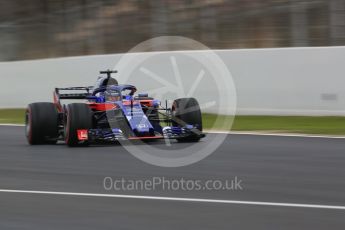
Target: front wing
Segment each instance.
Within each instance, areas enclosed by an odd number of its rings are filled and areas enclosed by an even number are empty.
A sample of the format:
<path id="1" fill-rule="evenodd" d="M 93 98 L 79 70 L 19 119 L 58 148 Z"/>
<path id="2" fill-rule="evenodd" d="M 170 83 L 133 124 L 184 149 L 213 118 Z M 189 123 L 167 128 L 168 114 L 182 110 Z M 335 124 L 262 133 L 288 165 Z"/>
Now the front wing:
<path id="1" fill-rule="evenodd" d="M 78 137 L 80 141 L 89 141 L 93 142 L 102 141 L 118 141 L 133 140 L 168 139 L 180 139 L 192 137 L 202 138 L 205 137 L 205 134 L 191 126 L 183 127 L 179 127 L 167 126 L 162 128 L 163 132 L 161 133 L 156 132 L 154 135 L 142 136 L 126 135 L 122 130 L 117 128 L 97 129 L 82 130 L 78 130 Z"/>

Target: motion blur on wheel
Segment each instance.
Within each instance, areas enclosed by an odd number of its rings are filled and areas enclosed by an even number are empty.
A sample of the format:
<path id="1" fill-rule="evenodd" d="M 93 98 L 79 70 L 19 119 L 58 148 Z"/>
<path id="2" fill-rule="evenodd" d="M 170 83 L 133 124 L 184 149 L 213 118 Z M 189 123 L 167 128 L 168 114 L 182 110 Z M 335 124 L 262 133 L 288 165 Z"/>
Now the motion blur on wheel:
<path id="1" fill-rule="evenodd" d="M 55 144 L 60 140 L 64 141 L 68 146 L 86 146 L 92 143 L 103 142 L 114 142 L 122 140 L 141 140 L 164 139 L 175 139 L 179 142 L 197 142 L 206 135 L 202 131 L 202 120 L 201 113 L 198 101 L 194 98 L 182 98 L 174 100 L 171 108 L 168 108 L 166 101 L 164 108 L 160 101 L 151 97 L 146 93 L 142 93 L 136 94 L 137 88 L 132 85 L 119 85 L 116 79 L 112 78 L 111 74 L 117 72 L 108 70 L 99 72 L 106 75 L 98 78 L 95 86 L 83 87 L 56 88 L 54 92 L 54 103 L 42 102 L 29 104 L 25 116 L 25 124 L 26 136 L 29 144 L 33 145 L 42 144 Z M 61 100 L 74 99 L 82 100 L 82 103 L 61 104 Z"/>

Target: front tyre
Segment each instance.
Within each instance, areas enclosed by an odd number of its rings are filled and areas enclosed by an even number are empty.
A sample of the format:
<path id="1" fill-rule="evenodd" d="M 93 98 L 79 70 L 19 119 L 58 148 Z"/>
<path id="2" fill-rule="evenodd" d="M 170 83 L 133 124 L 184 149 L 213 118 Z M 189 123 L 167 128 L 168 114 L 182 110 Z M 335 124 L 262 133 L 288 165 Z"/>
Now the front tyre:
<path id="1" fill-rule="evenodd" d="M 197 142 L 201 139 L 199 135 L 202 131 L 202 117 L 200 108 L 199 104 L 195 98 L 181 98 L 179 99 L 174 100 L 172 107 L 172 122 L 173 126 L 181 127 L 185 127 L 187 125 L 191 125 L 195 128 L 191 131 L 195 134 L 190 136 L 182 138 L 178 138 L 177 141 L 182 142 Z"/>
<path id="2" fill-rule="evenodd" d="M 84 141 L 79 141 L 78 137 L 77 130 L 85 129 L 88 130 L 92 128 L 93 126 L 93 114 L 91 110 L 87 104 L 77 103 L 74 103 L 67 105 L 66 109 L 65 118 L 65 129 L 64 134 L 65 132 L 65 142 L 68 146 L 72 147 L 77 146 L 85 146 L 89 144 L 88 140 Z"/>
<path id="3" fill-rule="evenodd" d="M 59 135 L 58 130 L 58 112 L 55 105 L 53 103 L 43 102 L 33 103 L 28 105 L 25 115 L 25 132 L 28 143 L 32 145 L 45 144 L 56 144 Z"/>

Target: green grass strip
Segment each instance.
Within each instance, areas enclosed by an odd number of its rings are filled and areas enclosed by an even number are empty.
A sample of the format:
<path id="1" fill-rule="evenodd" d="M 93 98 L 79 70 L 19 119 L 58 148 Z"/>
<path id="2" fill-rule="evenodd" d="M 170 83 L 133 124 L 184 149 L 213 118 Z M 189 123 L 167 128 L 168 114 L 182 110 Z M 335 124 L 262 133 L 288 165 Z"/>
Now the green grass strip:
<path id="1" fill-rule="evenodd" d="M 233 131 L 260 131 L 294 133 L 316 134 L 335 135 L 345 135 L 345 117 L 335 116 L 236 116 L 232 128 Z M 0 123 L 24 124 L 24 117 L 25 109 L 0 109 Z M 203 123 L 204 129 L 223 130 L 227 130 L 222 123 L 225 121 L 231 122 L 232 118 L 229 116 L 217 116 L 213 114 L 203 114 Z M 221 122 L 216 122 L 218 117 Z"/>
<path id="2" fill-rule="evenodd" d="M 0 123 L 2 124 L 6 123 L 17 124 L 24 124 L 25 109 L 0 109 Z"/>

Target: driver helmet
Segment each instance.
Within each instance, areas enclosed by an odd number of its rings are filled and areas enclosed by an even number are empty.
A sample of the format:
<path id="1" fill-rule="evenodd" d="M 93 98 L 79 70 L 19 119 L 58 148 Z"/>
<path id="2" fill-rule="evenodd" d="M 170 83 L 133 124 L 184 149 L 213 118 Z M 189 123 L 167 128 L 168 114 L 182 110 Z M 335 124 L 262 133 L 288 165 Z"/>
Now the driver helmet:
<path id="1" fill-rule="evenodd" d="M 120 101 L 121 99 L 121 94 L 117 91 L 111 90 L 107 90 L 106 92 L 105 90 L 104 97 L 105 95 L 105 100 L 108 101 L 114 102 L 115 101 Z"/>

